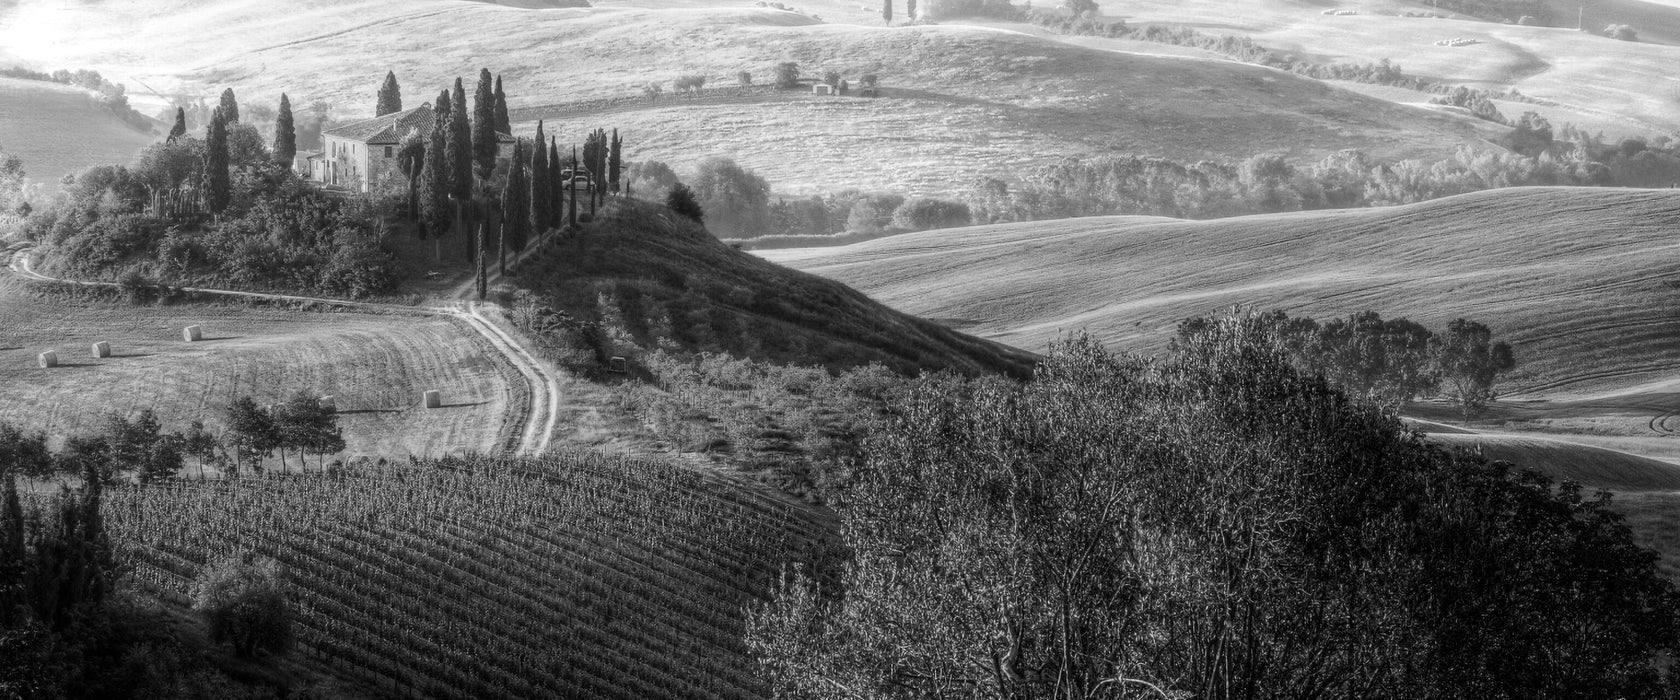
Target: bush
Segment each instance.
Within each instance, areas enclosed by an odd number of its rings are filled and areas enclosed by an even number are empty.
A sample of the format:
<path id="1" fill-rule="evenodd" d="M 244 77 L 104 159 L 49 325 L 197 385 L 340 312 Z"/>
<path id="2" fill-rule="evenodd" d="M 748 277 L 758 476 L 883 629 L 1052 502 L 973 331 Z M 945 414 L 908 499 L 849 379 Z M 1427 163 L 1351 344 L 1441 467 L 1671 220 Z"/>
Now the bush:
<path id="1" fill-rule="evenodd" d="M 971 222 L 971 213 L 967 204 L 930 198 L 918 198 L 907 201 L 896 209 L 892 215 L 892 222 L 895 227 L 913 231 L 965 226 Z"/>
<path id="2" fill-rule="evenodd" d="M 1620 24 L 1613 24 L 1606 27 L 1604 31 L 1605 36 L 1619 40 L 1633 42 L 1638 41 L 1637 33 L 1631 26 Z"/>
<path id="3" fill-rule="evenodd" d="M 283 575 L 278 563 L 247 552 L 216 563 L 200 575 L 195 583 L 194 609 L 203 616 L 213 643 L 229 642 L 238 656 L 250 658 L 259 652 L 280 655 L 290 650 L 292 642 L 292 615 L 284 588 Z"/>
<path id="4" fill-rule="evenodd" d="M 672 186 L 664 202 L 669 209 L 697 223 L 703 224 L 704 212 L 700 204 L 695 198 L 692 191 L 684 183 L 679 182 Z"/>
<path id="5" fill-rule="evenodd" d="M 673 82 L 673 90 L 680 92 L 696 93 L 702 89 L 707 79 L 705 75 L 698 75 L 688 75 L 677 78 Z"/>
<path id="6" fill-rule="evenodd" d="M 867 97 L 879 97 L 879 79 L 877 74 L 870 73 L 861 76 L 858 84 L 860 96 Z"/>
<path id="7" fill-rule="evenodd" d="M 706 212 L 708 228 L 721 237 L 755 237 L 769 233 L 768 183 L 761 177 L 741 167 L 732 160 L 724 157 L 711 157 L 700 162 L 691 181 L 694 196 Z"/>
<path id="8" fill-rule="evenodd" d="M 798 87 L 800 73 L 798 64 L 795 62 L 784 62 L 777 65 L 775 75 L 775 86 L 779 89 L 790 89 Z"/>
<path id="9" fill-rule="evenodd" d="M 752 74 L 748 71 L 743 70 L 737 73 L 737 79 L 738 85 L 743 87 L 752 85 Z"/>

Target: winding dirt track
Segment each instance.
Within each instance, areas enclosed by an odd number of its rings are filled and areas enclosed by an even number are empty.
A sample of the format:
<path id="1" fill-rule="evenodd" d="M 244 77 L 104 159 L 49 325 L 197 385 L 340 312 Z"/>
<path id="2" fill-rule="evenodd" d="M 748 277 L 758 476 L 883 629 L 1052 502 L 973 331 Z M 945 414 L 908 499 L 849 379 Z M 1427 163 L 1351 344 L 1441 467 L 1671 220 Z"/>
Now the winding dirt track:
<path id="1" fill-rule="evenodd" d="M 501 328 L 484 313 L 491 305 L 469 301 L 438 307 L 414 307 L 301 296 L 189 287 L 182 287 L 183 291 L 205 294 L 271 300 L 318 303 L 362 309 L 430 314 L 455 319 L 485 339 L 518 373 L 528 385 L 527 404 L 523 411 L 516 411 L 505 419 L 519 425 L 520 438 L 513 451 L 518 456 L 538 456 L 548 451 L 557 423 L 560 400 L 560 383 L 550 370 L 512 335 Z M 118 287 L 118 283 L 60 279 L 46 276 L 32 270 L 27 248 L 12 252 L 7 269 L 23 278 L 39 281 L 72 283 L 87 286 Z"/>

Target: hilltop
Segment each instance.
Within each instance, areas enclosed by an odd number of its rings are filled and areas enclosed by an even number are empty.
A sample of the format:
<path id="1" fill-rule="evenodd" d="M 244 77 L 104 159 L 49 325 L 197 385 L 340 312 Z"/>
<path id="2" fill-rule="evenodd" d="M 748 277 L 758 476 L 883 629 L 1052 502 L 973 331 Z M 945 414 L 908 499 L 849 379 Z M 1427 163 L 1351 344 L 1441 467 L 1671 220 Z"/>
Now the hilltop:
<path id="1" fill-rule="evenodd" d="M 1278 71 L 1229 62 L 1113 52 L 1064 44 L 1016 31 L 957 25 L 901 27 L 820 22 L 805 14 L 766 8 L 652 9 L 633 7 L 530 9 L 449 0 L 318 2 L 283 8 L 250 0 L 208 3 L 153 0 L 116 6 L 74 6 L 25 0 L 9 13 L 0 40 L 39 64 L 87 66 L 165 94 L 214 95 L 231 86 L 245 104 L 275 102 L 283 90 L 300 109 L 320 99 L 332 103 L 335 119 L 365 116 L 384 70 L 396 71 L 409 104 L 484 66 L 503 75 L 518 132 L 529 133 L 538 117 L 558 123 L 563 141 L 610 122 L 626 133 L 629 160 L 663 159 L 682 169 L 709 154 L 728 154 L 767 177 L 781 192 L 824 192 L 852 187 L 897 189 L 906 194 L 951 193 L 979 174 L 1009 172 L 1064 156 L 1116 151 L 1159 155 L 1185 160 L 1241 157 L 1275 149 L 1306 159 L 1353 147 L 1384 157 L 1439 157 L 1491 133 L 1472 119 L 1399 105 Z M 733 86 L 741 70 L 762 87 L 782 61 L 796 61 L 807 78 L 836 69 L 854 84 L 866 72 L 881 75 L 883 98 L 818 98 L 792 91 L 693 102 L 640 102 L 643 85 L 691 74 L 707 75 L 709 86 Z M 632 100 L 607 112 L 579 103 L 620 98 Z"/>

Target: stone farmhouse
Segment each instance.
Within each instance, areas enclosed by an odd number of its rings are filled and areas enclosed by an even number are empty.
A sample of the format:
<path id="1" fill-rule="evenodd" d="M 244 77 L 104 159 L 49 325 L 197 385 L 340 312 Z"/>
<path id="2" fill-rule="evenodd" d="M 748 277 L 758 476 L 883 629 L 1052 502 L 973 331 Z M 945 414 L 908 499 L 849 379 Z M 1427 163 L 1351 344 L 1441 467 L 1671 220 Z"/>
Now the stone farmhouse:
<path id="1" fill-rule="evenodd" d="M 318 151 L 299 151 L 294 163 L 297 170 L 311 180 L 327 187 L 369 192 L 385 179 L 392 178 L 407 183 L 398 166 L 398 151 L 405 135 L 412 131 L 428 139 L 436 121 L 430 103 L 418 107 L 329 129 L 322 131 L 323 149 Z M 498 133 L 497 173 L 503 173 L 512 157 L 515 140 L 510 134 Z"/>

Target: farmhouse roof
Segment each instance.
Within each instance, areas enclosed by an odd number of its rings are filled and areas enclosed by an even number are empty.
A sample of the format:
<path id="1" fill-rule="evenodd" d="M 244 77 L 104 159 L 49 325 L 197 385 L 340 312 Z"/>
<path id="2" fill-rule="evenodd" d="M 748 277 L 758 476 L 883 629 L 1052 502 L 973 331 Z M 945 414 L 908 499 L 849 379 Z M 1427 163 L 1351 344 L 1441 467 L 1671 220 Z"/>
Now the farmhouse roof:
<path id="1" fill-rule="evenodd" d="M 436 121 L 430 103 L 414 108 L 325 130 L 323 134 L 362 142 L 368 144 L 398 144 L 406 133 L 416 129 L 421 137 L 429 137 Z M 498 143 L 514 143 L 514 138 L 510 135 L 498 132 Z"/>

